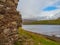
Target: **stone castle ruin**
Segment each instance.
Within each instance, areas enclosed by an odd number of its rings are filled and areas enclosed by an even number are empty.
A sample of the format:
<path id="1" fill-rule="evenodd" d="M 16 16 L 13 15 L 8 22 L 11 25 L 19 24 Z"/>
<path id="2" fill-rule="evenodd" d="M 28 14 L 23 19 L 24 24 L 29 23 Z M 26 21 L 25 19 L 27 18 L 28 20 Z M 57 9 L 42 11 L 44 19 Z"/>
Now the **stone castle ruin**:
<path id="1" fill-rule="evenodd" d="M 16 10 L 18 3 L 19 0 L 0 0 L 0 45 L 14 45 L 14 43 L 17 39 L 18 41 L 19 36 L 18 38 L 18 28 L 22 26 L 21 25 L 22 21 L 21 16 L 17 10 Z"/>

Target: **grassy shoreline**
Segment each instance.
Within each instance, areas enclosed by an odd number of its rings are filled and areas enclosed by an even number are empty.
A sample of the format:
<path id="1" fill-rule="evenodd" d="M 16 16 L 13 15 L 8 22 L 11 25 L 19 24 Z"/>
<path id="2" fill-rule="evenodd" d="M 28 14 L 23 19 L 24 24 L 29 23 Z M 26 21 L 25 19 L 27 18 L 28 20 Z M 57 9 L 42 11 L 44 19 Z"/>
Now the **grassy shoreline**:
<path id="1" fill-rule="evenodd" d="M 60 45 L 60 43 L 58 43 L 49 39 L 44 36 L 40 34 L 27 31 L 23 30 L 25 29 L 19 28 L 18 32 L 19 30 L 20 40 L 20 41 L 15 44 L 18 45 Z"/>

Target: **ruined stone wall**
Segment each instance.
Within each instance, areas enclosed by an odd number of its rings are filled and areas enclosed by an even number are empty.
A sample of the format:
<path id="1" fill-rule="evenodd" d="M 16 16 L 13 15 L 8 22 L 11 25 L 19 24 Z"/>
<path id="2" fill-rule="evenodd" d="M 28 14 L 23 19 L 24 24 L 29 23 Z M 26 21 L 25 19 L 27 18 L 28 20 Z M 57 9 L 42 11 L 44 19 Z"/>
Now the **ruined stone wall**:
<path id="1" fill-rule="evenodd" d="M 14 45 L 14 43 L 17 39 L 18 41 L 19 36 L 18 38 L 18 28 L 21 27 L 22 19 L 21 21 L 21 16 L 17 10 L 16 10 L 18 3 L 19 0 L 0 0 L 0 45 Z"/>

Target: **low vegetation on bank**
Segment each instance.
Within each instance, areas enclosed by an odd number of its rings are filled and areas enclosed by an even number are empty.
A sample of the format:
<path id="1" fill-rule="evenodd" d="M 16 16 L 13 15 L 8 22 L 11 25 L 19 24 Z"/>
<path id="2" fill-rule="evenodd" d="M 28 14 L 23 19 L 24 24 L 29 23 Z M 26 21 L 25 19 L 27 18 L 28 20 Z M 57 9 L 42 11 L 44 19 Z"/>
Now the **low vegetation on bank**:
<path id="1" fill-rule="evenodd" d="M 46 20 L 34 21 L 30 22 L 26 21 L 28 22 L 23 22 L 23 24 L 27 25 L 34 24 L 38 24 L 49 25 L 60 25 L 60 19 L 55 19 L 57 20 Z"/>
<path id="2" fill-rule="evenodd" d="M 60 44 L 56 42 L 44 37 L 43 35 L 31 32 L 23 30 L 24 29 L 19 28 L 18 32 L 19 30 L 19 34 L 20 38 L 19 41 L 17 41 L 16 40 L 15 45 L 60 45 Z"/>

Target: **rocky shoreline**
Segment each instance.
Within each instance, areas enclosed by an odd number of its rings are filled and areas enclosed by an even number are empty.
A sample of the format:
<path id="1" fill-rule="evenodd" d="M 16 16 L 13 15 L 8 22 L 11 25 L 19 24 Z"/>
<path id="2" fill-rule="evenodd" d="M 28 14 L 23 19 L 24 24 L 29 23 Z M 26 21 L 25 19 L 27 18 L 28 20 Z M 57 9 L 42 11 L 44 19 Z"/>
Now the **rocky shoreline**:
<path id="1" fill-rule="evenodd" d="M 59 43 L 60 43 L 60 37 L 58 37 L 54 35 L 51 36 L 42 34 L 37 33 L 28 31 L 27 32 L 33 33 L 39 35 L 41 35 L 46 38 L 56 42 Z"/>

